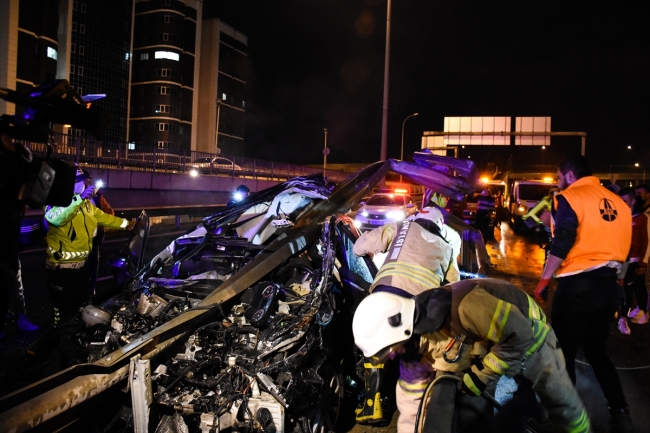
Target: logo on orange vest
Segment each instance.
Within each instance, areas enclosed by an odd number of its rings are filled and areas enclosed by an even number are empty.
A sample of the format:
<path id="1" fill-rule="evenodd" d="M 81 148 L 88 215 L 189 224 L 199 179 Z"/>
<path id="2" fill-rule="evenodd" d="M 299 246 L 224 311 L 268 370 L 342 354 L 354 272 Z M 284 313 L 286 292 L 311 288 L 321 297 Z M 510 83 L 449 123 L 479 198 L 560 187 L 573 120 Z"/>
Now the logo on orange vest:
<path id="1" fill-rule="evenodd" d="M 617 212 L 612 201 L 604 198 L 600 202 L 599 208 L 602 219 L 609 222 L 614 221 L 617 217 Z"/>

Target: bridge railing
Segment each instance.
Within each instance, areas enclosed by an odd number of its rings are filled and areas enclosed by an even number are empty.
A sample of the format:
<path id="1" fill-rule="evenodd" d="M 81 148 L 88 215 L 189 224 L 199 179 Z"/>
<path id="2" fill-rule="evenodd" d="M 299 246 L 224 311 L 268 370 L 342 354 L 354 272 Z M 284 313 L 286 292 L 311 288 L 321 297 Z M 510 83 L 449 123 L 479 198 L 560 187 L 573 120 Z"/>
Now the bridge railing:
<path id="1" fill-rule="evenodd" d="M 154 146 L 138 145 L 137 149 L 129 149 L 127 143 L 117 143 L 95 140 L 90 138 L 60 134 L 53 134 L 52 157 L 63 159 L 98 168 L 117 168 L 134 170 L 189 173 L 194 170 L 201 175 L 216 175 L 237 177 L 260 178 L 275 180 L 285 180 L 292 177 L 323 173 L 329 181 L 340 182 L 348 177 L 349 173 L 332 170 L 323 170 L 319 168 L 279 162 L 185 150 L 160 149 Z M 35 154 L 42 157 L 47 151 L 47 145 L 41 143 L 23 142 Z"/>

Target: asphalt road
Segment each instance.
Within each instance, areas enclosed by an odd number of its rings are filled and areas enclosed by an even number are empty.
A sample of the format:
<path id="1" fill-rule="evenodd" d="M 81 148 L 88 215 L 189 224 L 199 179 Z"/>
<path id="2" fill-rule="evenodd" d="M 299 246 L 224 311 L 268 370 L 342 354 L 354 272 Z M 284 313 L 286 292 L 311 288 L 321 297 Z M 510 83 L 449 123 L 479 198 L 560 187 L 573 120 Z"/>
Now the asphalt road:
<path id="1" fill-rule="evenodd" d="M 45 274 L 43 268 L 45 258 L 44 243 L 27 247 L 20 255 L 23 266 L 23 276 L 26 293 L 28 316 L 44 327 L 33 334 L 10 329 L 0 343 L 0 394 L 4 394 L 9 389 L 16 387 L 14 371 L 20 366 L 22 356 L 36 338 L 46 331 L 51 319 L 51 307 L 45 287 Z M 650 430 L 650 413 L 647 409 L 650 398 L 650 325 L 631 325 L 632 335 L 628 336 L 621 335 L 612 322 L 608 345 L 609 353 L 619 373 L 637 431 L 639 433 Z M 495 231 L 496 241 L 488 243 L 488 251 L 493 268 L 490 276 L 511 281 L 531 295 L 539 279 L 543 264 L 543 251 L 532 240 L 514 234 L 507 225 L 503 224 L 500 229 Z M 593 432 L 598 433 L 609 432 L 607 405 L 591 368 L 579 353 L 578 360 L 578 390 L 584 402 L 592 422 Z M 106 258 L 119 251 L 126 242 L 127 234 L 122 232 L 108 233 L 102 246 L 98 288 L 99 297 L 110 297 L 111 271 L 105 262 Z M 195 222 L 186 224 L 179 229 L 172 225 L 153 225 L 145 258 L 151 258 L 174 239 L 195 226 Z M 386 427 L 363 426 L 348 422 L 341 430 L 357 433 L 396 433 L 396 412 L 391 423 Z M 507 400 L 514 390 L 512 382 L 503 380 L 499 387 L 502 401 Z M 551 299 L 543 307 L 548 316 Z"/>

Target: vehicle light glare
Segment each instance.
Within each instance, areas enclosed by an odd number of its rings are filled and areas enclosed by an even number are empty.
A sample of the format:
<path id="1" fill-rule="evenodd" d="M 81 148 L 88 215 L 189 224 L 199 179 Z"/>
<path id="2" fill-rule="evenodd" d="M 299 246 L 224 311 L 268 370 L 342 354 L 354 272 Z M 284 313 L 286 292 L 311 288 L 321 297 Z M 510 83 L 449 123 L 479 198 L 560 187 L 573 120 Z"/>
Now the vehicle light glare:
<path id="1" fill-rule="evenodd" d="M 356 228 L 360 228 L 361 226 L 361 222 L 357 220 L 353 220 L 355 221 L 353 223 Z"/>
<path id="2" fill-rule="evenodd" d="M 481 177 L 481 179 L 480 179 L 482 183 L 486 184 L 488 183 L 490 179 L 488 177 L 484 176 L 485 177 Z"/>
<path id="3" fill-rule="evenodd" d="M 191 177 L 197 177 L 198 175 L 198 171 L 195 169 L 191 169 L 189 173 Z"/>
<path id="4" fill-rule="evenodd" d="M 394 192 L 398 194 L 406 194 L 408 192 L 407 189 L 400 188 L 396 188 Z"/>
<path id="5" fill-rule="evenodd" d="M 527 210 L 526 206 L 522 205 L 521 204 L 518 208 L 519 211 L 522 212 L 526 211 Z"/>
<path id="6" fill-rule="evenodd" d="M 103 182 L 102 180 L 98 180 L 95 185 L 95 188 L 98 189 L 102 188 L 103 186 Z"/>
<path id="7" fill-rule="evenodd" d="M 367 211 L 365 211 L 365 210 L 361 212 L 361 216 L 365 217 L 369 217 L 367 216 L 369 215 Z"/>
<path id="8" fill-rule="evenodd" d="M 405 212 L 400 210 L 395 210 L 397 211 L 392 211 L 387 213 L 387 217 L 392 220 L 403 220 L 406 216 Z"/>
<path id="9" fill-rule="evenodd" d="M 553 178 L 549 177 L 544 177 L 543 180 L 543 182 L 547 183 L 551 183 L 553 182 Z"/>
<path id="10" fill-rule="evenodd" d="M 244 198 L 242 193 L 240 192 L 235 192 L 233 195 L 234 200 L 239 201 L 240 201 Z"/>

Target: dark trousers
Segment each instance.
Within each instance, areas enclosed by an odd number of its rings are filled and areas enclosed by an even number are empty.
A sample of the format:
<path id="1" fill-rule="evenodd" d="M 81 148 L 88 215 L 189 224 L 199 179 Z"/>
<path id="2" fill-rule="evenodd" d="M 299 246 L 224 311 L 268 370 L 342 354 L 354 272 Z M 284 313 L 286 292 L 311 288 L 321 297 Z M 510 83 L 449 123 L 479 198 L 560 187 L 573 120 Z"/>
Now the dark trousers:
<path id="1" fill-rule="evenodd" d="M 645 282 L 645 274 L 637 275 L 638 265 L 637 263 L 630 263 L 624 280 L 626 300 L 625 308 L 621 312 L 622 315 L 626 315 L 630 309 L 634 306 L 634 298 L 636 298 L 636 304 L 640 310 L 647 311 L 648 295 Z"/>
<path id="2" fill-rule="evenodd" d="M 98 229 L 98 233 L 93 239 L 93 245 L 88 257 L 86 261 L 86 267 L 88 268 L 89 282 L 90 280 L 89 289 L 89 299 L 92 300 L 95 295 L 95 291 L 98 274 L 100 252 L 99 254 L 99 248 L 103 241 L 105 231 Z"/>
<path id="3" fill-rule="evenodd" d="M 620 302 L 620 287 L 616 280 L 614 270 L 602 268 L 590 272 L 559 278 L 552 305 L 551 322 L 565 357 L 567 371 L 574 384 L 576 380 L 575 367 L 575 357 L 581 345 L 586 359 L 592 367 L 610 407 L 619 408 L 627 406 L 618 374 L 606 351 L 606 342 L 611 322 Z"/>
<path id="4" fill-rule="evenodd" d="M 47 280 L 47 284 L 53 306 L 55 309 L 55 322 L 57 313 L 61 322 L 67 321 L 74 317 L 81 307 L 88 302 L 88 288 L 90 284 L 86 266 L 78 269 L 60 269 L 48 270 Z"/>

